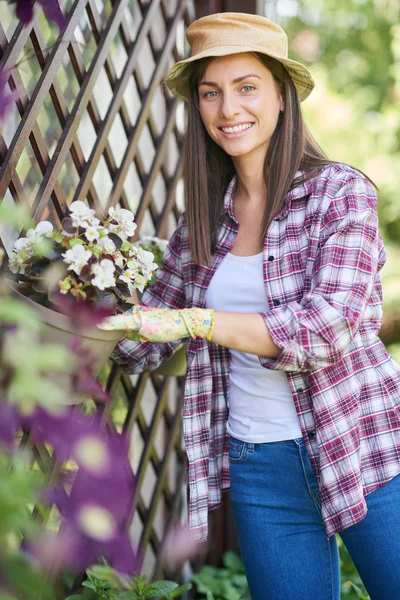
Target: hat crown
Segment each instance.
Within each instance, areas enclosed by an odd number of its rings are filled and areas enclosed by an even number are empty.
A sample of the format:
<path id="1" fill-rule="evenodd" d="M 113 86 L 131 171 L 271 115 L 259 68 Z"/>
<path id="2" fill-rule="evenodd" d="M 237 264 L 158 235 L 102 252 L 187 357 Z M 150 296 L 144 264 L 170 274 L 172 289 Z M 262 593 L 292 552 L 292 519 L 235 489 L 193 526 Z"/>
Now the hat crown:
<path id="1" fill-rule="evenodd" d="M 269 53 L 278 58 L 288 58 L 288 45 L 286 33 L 279 25 L 262 16 L 245 13 L 218 13 L 198 19 L 188 27 L 186 35 L 192 50 L 192 56 L 209 49 L 219 46 L 237 46 L 239 39 L 242 46 L 259 46 L 261 51 Z"/>

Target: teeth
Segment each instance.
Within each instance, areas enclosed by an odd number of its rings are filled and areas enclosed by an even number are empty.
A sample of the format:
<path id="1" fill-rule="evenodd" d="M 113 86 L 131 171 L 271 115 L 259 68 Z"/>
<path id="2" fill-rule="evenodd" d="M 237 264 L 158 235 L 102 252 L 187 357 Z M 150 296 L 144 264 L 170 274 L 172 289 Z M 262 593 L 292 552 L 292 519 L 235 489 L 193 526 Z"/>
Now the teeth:
<path id="1" fill-rule="evenodd" d="M 238 132 L 243 131 L 250 128 L 254 124 L 250 123 L 247 123 L 249 124 L 245 124 L 232 127 L 223 127 L 222 130 L 223 132 L 228 133 L 234 133 Z"/>

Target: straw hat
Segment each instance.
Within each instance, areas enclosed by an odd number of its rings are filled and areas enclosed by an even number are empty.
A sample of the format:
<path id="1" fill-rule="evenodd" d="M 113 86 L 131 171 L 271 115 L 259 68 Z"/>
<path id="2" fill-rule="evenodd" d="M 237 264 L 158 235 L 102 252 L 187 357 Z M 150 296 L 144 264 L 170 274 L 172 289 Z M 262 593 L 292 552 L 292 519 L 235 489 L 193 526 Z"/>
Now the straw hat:
<path id="1" fill-rule="evenodd" d="M 192 49 L 192 56 L 175 64 L 171 69 L 166 82 L 171 92 L 176 96 L 184 100 L 189 100 L 188 76 L 190 71 L 190 64 L 197 60 L 207 57 L 215 57 L 246 52 L 257 52 L 273 58 L 281 63 L 289 73 L 298 92 L 300 100 L 304 100 L 311 92 L 315 84 L 309 71 L 304 65 L 288 58 L 288 49 L 287 36 L 281 27 L 264 17 L 252 14 L 231 12 L 208 15 L 197 20 L 189 26 L 186 33 L 187 39 Z"/>

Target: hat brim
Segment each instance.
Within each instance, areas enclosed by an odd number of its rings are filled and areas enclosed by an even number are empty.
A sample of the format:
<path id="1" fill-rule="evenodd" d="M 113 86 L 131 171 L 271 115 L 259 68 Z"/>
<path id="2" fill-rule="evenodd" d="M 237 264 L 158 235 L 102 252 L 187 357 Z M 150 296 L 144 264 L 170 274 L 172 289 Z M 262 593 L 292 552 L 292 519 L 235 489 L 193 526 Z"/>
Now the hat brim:
<path id="1" fill-rule="evenodd" d="M 290 59 L 283 59 L 274 55 L 249 46 L 219 46 L 214 48 L 210 48 L 188 58 L 175 63 L 171 69 L 167 78 L 166 83 L 172 94 L 187 102 L 191 94 L 188 88 L 188 74 L 191 63 L 203 58 L 212 57 L 216 57 L 247 52 L 256 52 L 270 57 L 278 61 L 286 68 L 290 75 L 296 88 L 301 102 L 305 100 L 314 88 L 315 83 L 308 69 L 302 64 Z"/>

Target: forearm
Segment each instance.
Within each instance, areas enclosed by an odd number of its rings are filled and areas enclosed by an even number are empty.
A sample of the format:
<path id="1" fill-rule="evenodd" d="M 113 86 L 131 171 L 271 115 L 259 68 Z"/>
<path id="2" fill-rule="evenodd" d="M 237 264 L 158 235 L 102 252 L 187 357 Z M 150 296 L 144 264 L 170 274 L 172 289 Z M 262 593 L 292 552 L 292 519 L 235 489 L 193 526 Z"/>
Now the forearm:
<path id="1" fill-rule="evenodd" d="M 260 314 L 239 313 L 214 311 L 213 309 L 189 308 L 175 310 L 140 306 L 133 306 L 129 314 L 117 315 L 108 318 L 99 326 L 103 329 L 114 329 L 121 330 L 121 337 L 126 337 L 134 341 L 168 342 L 189 337 L 199 337 L 238 351 L 246 352 L 269 358 L 277 358 L 282 350 L 274 344 L 262 317 Z"/>
<path id="2" fill-rule="evenodd" d="M 215 316 L 214 329 L 210 340 L 215 343 L 237 351 L 245 352 L 268 358 L 277 358 L 282 350 L 274 344 L 262 317 L 260 314 L 239 313 L 216 311 Z"/>

